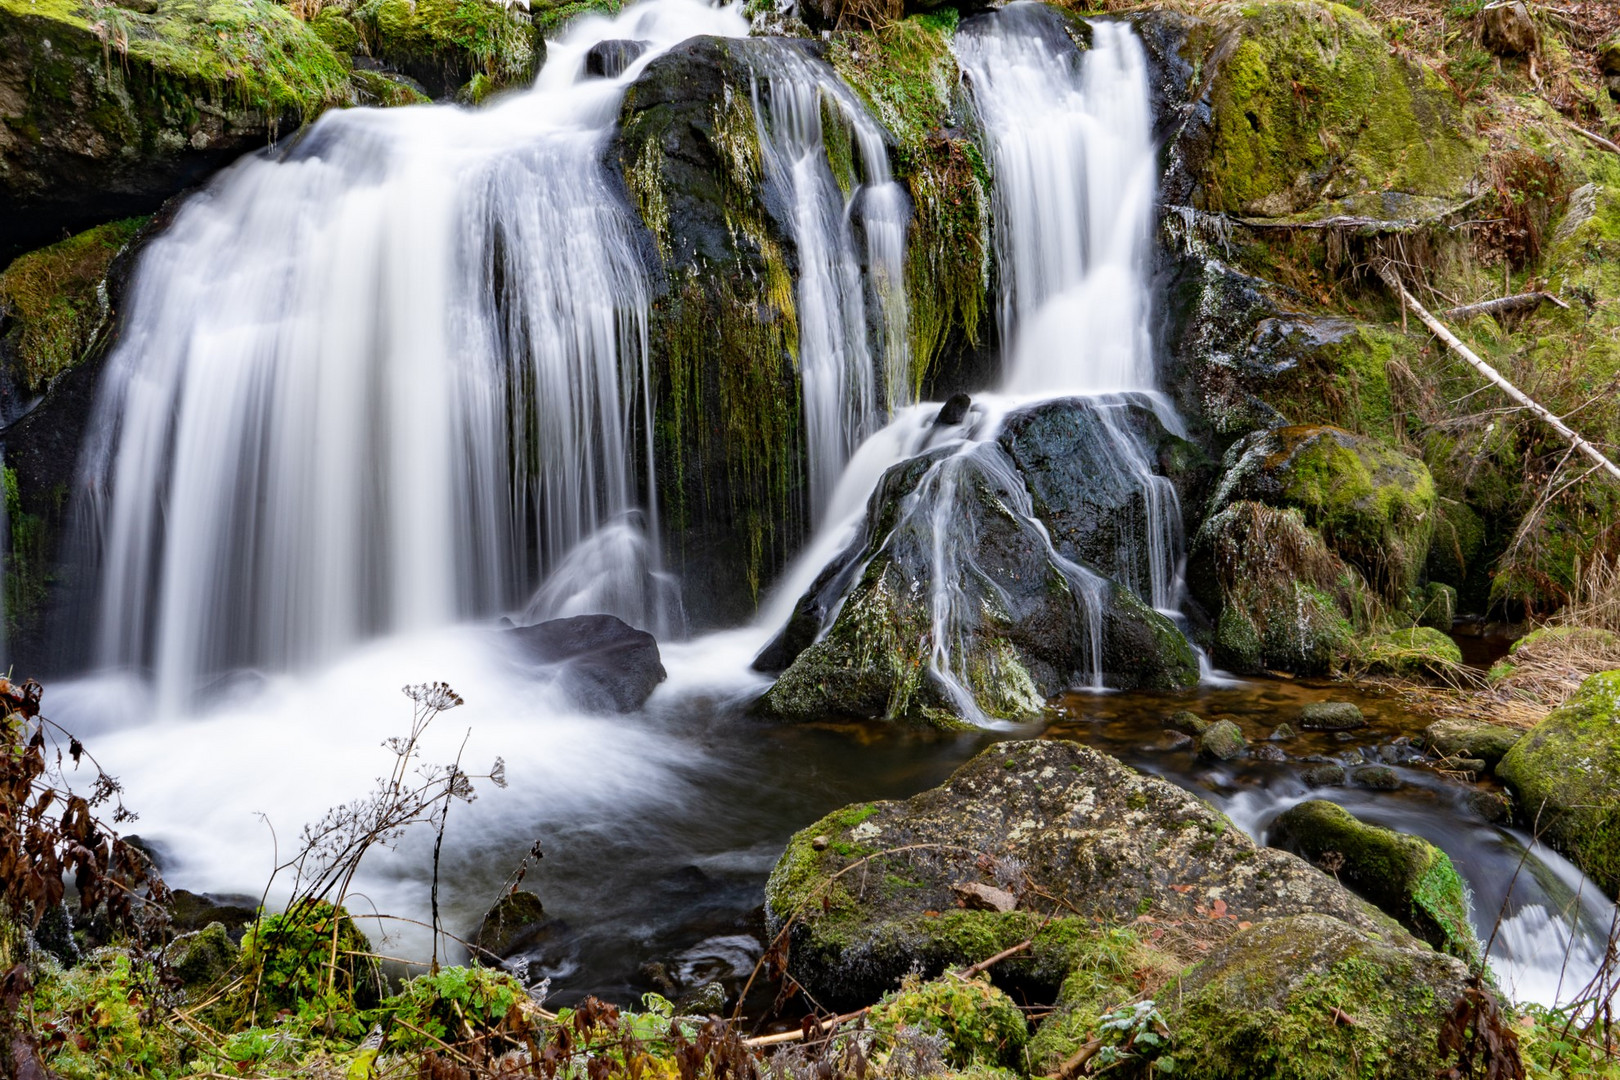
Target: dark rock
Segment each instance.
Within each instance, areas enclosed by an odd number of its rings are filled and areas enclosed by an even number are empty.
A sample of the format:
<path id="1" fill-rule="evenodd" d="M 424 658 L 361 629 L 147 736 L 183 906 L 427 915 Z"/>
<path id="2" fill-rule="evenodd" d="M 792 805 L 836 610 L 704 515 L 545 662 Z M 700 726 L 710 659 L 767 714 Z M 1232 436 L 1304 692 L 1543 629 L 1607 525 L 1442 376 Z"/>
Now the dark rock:
<path id="1" fill-rule="evenodd" d="M 1538 37 L 1535 24 L 1523 0 L 1509 0 L 1509 2 L 1491 4 L 1481 9 L 1481 41 L 1488 50 L 1500 56 L 1528 56 L 1537 51 Z"/>
<path id="2" fill-rule="evenodd" d="M 1297 733 L 1291 725 L 1284 723 L 1277 726 L 1268 737 L 1268 741 L 1285 741 L 1293 739 L 1297 737 Z"/>
<path id="3" fill-rule="evenodd" d="M 960 424 L 967 415 L 971 405 L 971 397 L 965 393 L 958 392 L 950 396 L 936 415 L 934 422 L 934 426 L 951 426 Z"/>
<path id="4" fill-rule="evenodd" d="M 1288 761 L 1288 754 L 1279 747 L 1268 744 L 1261 744 L 1252 748 L 1250 753 L 1255 759 L 1273 763 L 1282 763 Z"/>
<path id="5" fill-rule="evenodd" d="M 1525 731 L 1481 721 L 1453 718 L 1436 721 L 1425 728 L 1422 736 L 1425 747 L 1437 755 L 1447 758 L 1463 757 L 1482 760 L 1488 768 L 1494 767 L 1523 736 Z"/>
<path id="6" fill-rule="evenodd" d="M 1450 769 L 1469 774 L 1474 778 L 1482 777 L 1487 773 L 1489 766 L 1483 759 L 1465 758 L 1457 758 L 1448 763 Z"/>
<path id="7" fill-rule="evenodd" d="M 1341 701 L 1310 702 L 1301 708 L 1300 725 L 1304 730 L 1321 731 L 1346 731 L 1364 727 L 1366 722 L 1361 710 L 1354 703 Z"/>
<path id="8" fill-rule="evenodd" d="M 1184 733 L 1193 736 L 1200 736 L 1210 727 L 1209 723 L 1191 711 L 1180 710 L 1167 717 L 1163 726 L 1168 729 Z"/>
<path id="9" fill-rule="evenodd" d="M 1402 787 L 1402 782 L 1396 772 L 1387 766 L 1379 765 L 1365 765 L 1352 770 L 1350 774 L 1350 781 L 1357 786 L 1380 791 L 1393 791 Z"/>
<path id="10" fill-rule="evenodd" d="M 1257 920 L 1304 911 L 1327 913 L 1393 941 L 1412 941 L 1398 925 L 1295 856 L 1258 846 L 1208 804 L 1171 783 L 1137 773 L 1113 759 L 1072 742 L 1043 740 L 995 744 L 972 760 L 941 786 L 904 801 L 848 806 L 796 834 L 767 884 L 767 918 L 772 935 L 797 915 L 791 929 L 790 971 L 823 1002 L 870 1002 L 914 966 L 926 978 L 950 965 L 974 963 L 1030 937 L 1032 948 L 997 964 L 997 979 L 1051 995 L 1063 979 L 1093 920 L 1127 923 L 1146 911 L 1161 920 L 1207 922 L 1207 905 L 1218 895 L 1230 919 Z M 956 908 L 952 884 L 988 879 L 1006 859 L 1057 900 L 1057 909 L 1081 917 L 1050 920 L 1036 913 L 967 911 Z M 832 875 L 868 856 L 865 888 L 858 874 Z M 819 834 L 833 837 L 830 848 L 816 852 L 810 841 Z M 890 856 L 881 852 L 911 845 L 923 845 Z"/>
<path id="11" fill-rule="evenodd" d="M 46 907 L 38 922 L 31 931 L 34 947 L 52 956 L 65 968 L 70 968 L 81 960 L 81 952 L 73 934 L 73 919 L 66 905 L 60 902 Z"/>
<path id="12" fill-rule="evenodd" d="M 170 946 L 168 957 L 170 966 L 185 988 L 190 991 L 204 991 L 217 986 L 231 971 L 240 956 L 240 949 L 221 922 L 212 922 L 201 930 L 183 936 Z"/>
<path id="13" fill-rule="evenodd" d="M 1480 960 L 1479 944 L 1472 928 L 1464 886 L 1447 855 L 1423 839 L 1362 821 L 1334 803 L 1309 799 L 1280 814 L 1267 831 L 1267 842 L 1320 865 L 1332 857 L 1337 877 L 1432 946 L 1473 964 Z"/>
<path id="14" fill-rule="evenodd" d="M 724 984 L 717 981 L 709 981 L 693 988 L 680 995 L 674 1002 L 677 1015 L 703 1017 L 724 1015 L 728 997 Z"/>
<path id="15" fill-rule="evenodd" d="M 504 958 L 533 936 L 546 920 L 543 904 L 536 894 L 522 889 L 505 893 L 485 915 L 469 940 L 478 952 Z M 475 959 L 485 962 L 488 956 L 475 954 Z"/>
<path id="16" fill-rule="evenodd" d="M 1493 791 L 1476 790 L 1470 793 L 1466 801 L 1469 810 L 1485 821 L 1495 824 L 1505 824 L 1512 820 L 1512 802 L 1504 793 Z"/>
<path id="17" fill-rule="evenodd" d="M 1318 913 L 1269 920 L 1238 931 L 1162 992 L 1166 1022 L 1175 1034 L 1176 1075 L 1214 1078 L 1314 1076 L 1357 1076 L 1372 1080 L 1432 1080 L 1445 1066 L 1437 1052 L 1435 1032 L 1468 983 L 1469 969 L 1462 962 L 1415 943 L 1398 942 Z M 1309 1075 L 1296 1068 L 1308 1063 Z"/>
<path id="18" fill-rule="evenodd" d="M 1169 731 L 1154 748 L 1170 752 L 1187 749 L 1193 745 L 1195 740 L 1193 736 L 1180 731 Z"/>
<path id="19" fill-rule="evenodd" d="M 1231 720 L 1220 720 L 1211 725 L 1198 739 L 1198 754 L 1208 760 L 1230 760 L 1242 754 L 1247 745 L 1240 728 Z"/>
<path id="20" fill-rule="evenodd" d="M 1346 771 L 1342 765 L 1330 763 L 1322 763 L 1310 767 L 1304 770 L 1301 775 L 1306 784 L 1313 787 L 1344 786 L 1346 779 Z"/>
<path id="21" fill-rule="evenodd" d="M 618 78 L 646 51 L 646 42 L 613 39 L 599 42 L 587 51 L 585 59 L 585 72 L 587 76 L 605 78 Z"/>
<path id="22" fill-rule="evenodd" d="M 242 933 L 258 916 L 257 902 L 249 897 L 201 895 L 180 888 L 172 891 L 169 911 L 171 926 L 180 931 L 199 931 L 214 923 L 223 925 L 233 939 L 240 939 Z"/>
<path id="23" fill-rule="evenodd" d="M 553 620 L 526 627 L 518 627 L 500 632 L 518 645 L 526 658 L 548 665 L 563 665 L 562 685 L 577 705 L 588 710 L 625 713 L 639 709 L 666 675 L 655 638 L 611 615 L 596 614 Z"/>

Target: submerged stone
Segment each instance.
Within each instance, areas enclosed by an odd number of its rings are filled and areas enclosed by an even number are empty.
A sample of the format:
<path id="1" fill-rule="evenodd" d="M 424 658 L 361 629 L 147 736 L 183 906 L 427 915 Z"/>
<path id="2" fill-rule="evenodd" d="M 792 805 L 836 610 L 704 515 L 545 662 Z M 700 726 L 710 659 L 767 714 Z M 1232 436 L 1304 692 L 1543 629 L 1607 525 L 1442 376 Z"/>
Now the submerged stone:
<path id="1" fill-rule="evenodd" d="M 1366 765 L 1354 769 L 1350 774 L 1350 781 L 1357 786 L 1377 791 L 1393 791 L 1402 787 L 1402 781 L 1392 768 L 1382 765 Z"/>
<path id="2" fill-rule="evenodd" d="M 1334 803 L 1314 799 L 1295 805 L 1278 817 L 1267 831 L 1267 842 L 1320 865 L 1335 855 L 1335 875 L 1345 883 L 1434 947 L 1473 964 L 1480 961 L 1479 945 L 1472 927 L 1465 888 L 1447 855 L 1425 840 L 1362 821 Z"/>
<path id="3" fill-rule="evenodd" d="M 1210 727 L 1209 723 L 1191 711 L 1181 710 L 1171 714 L 1164 722 L 1164 727 L 1193 736 L 1200 736 Z"/>
<path id="4" fill-rule="evenodd" d="M 997 963 L 997 981 L 1055 993 L 1076 951 L 1096 931 L 1090 920 L 1125 925 L 1144 913 L 1190 926 L 1214 925 L 1208 914 L 1215 899 L 1233 920 L 1256 920 L 1304 911 L 1324 912 L 1392 940 L 1412 940 L 1390 919 L 1293 855 L 1258 846 L 1210 806 L 1172 783 L 1142 775 L 1089 748 L 1063 741 L 1023 741 L 993 745 L 958 770 L 945 784 L 907 800 L 849 806 L 796 833 L 767 884 L 767 919 L 773 933 L 791 921 L 791 973 L 823 1001 L 869 1002 L 914 966 L 927 977 L 953 964 L 971 964 L 1030 937 L 1035 942 L 1027 952 Z M 952 886 L 969 880 L 1020 883 L 1025 876 L 1060 905 L 1056 920 L 1042 914 L 1052 902 L 1030 892 L 1016 912 L 968 911 L 956 907 Z M 832 842 L 819 852 L 811 841 L 825 834 Z M 859 860 L 866 860 L 858 870 L 835 877 Z"/>
<path id="5" fill-rule="evenodd" d="M 1331 763 L 1323 763 L 1307 767 L 1301 775 L 1306 784 L 1313 787 L 1343 786 L 1346 781 L 1346 770 L 1342 765 Z"/>
<path id="6" fill-rule="evenodd" d="M 614 616 L 597 614 L 551 620 L 530 626 L 507 629 L 501 632 L 531 661 L 561 667 L 560 686 L 579 707 L 593 711 L 628 713 L 640 708 L 666 675 L 654 636 L 631 626 Z"/>
<path id="7" fill-rule="evenodd" d="M 1612 898 L 1620 894 L 1620 670 L 1587 677 L 1577 694 L 1515 743 L 1500 760 L 1495 773 L 1514 791 L 1521 819 L 1595 881 Z"/>

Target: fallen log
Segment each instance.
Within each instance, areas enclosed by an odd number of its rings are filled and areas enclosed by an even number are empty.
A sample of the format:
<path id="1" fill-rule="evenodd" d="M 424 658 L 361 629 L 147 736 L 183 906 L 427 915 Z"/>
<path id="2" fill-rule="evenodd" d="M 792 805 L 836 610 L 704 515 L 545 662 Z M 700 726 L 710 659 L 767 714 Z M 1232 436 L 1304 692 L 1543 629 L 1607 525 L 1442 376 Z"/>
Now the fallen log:
<path id="1" fill-rule="evenodd" d="M 1516 402 L 1536 415 L 1581 453 L 1620 481 L 1620 468 L 1593 445 L 1563 423 L 1561 419 L 1517 388 L 1485 361 L 1475 354 L 1406 290 L 1392 264 L 1386 260 L 1378 265 L 1377 273 L 1406 308 L 1410 308 L 1429 329 L 1455 354 L 1467 362 Z"/>
<path id="2" fill-rule="evenodd" d="M 1533 291 L 1451 308 L 1439 313 L 1440 318 L 1456 321 L 1464 321 L 1484 315 L 1494 316 L 1535 309 L 1544 303 L 1550 303 L 1567 310 L 1570 304 L 1553 294 L 1541 291 Z"/>

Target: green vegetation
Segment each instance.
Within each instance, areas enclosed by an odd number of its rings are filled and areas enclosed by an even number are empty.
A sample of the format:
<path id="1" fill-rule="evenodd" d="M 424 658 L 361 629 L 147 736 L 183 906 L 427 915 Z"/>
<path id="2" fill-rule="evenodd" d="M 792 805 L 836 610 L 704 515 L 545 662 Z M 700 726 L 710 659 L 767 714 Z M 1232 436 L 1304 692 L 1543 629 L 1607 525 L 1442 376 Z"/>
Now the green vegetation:
<path id="1" fill-rule="evenodd" d="M 873 1030 L 891 1038 L 907 1028 L 938 1032 L 948 1040 L 947 1060 L 958 1069 L 977 1064 L 1016 1065 L 1029 1034 L 1023 1014 L 1012 1000 L 983 977 L 971 979 L 948 977 L 925 982 L 915 975 L 907 976 L 900 988 L 874 1005 L 870 1014 Z"/>
<path id="2" fill-rule="evenodd" d="M 472 65 L 473 70 L 460 72 L 465 77 L 484 76 L 493 87 L 516 84 L 530 78 L 534 64 L 532 31 L 494 0 L 364 0 L 353 9 L 352 17 L 371 53 L 397 64 L 428 62 Z"/>

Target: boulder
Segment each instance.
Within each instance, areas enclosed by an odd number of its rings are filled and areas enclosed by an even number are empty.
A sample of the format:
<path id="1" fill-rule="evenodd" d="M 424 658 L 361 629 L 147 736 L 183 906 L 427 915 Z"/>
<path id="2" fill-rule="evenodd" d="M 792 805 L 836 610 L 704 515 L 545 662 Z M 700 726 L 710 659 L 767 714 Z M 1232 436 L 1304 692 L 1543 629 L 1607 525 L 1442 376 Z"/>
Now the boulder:
<path id="1" fill-rule="evenodd" d="M 1032 948 L 995 966 L 997 983 L 1024 986 L 1051 999 L 1099 920 L 1104 924 L 1129 924 L 1145 913 L 1192 929 L 1214 925 L 1219 919 L 1256 920 L 1307 911 L 1324 913 L 1392 941 L 1413 941 L 1395 922 L 1295 856 L 1258 846 L 1212 807 L 1174 784 L 1141 774 L 1094 750 L 1064 741 L 1022 741 L 993 745 L 962 767 L 944 785 L 903 801 L 858 804 L 838 811 L 796 834 L 767 882 L 766 918 L 773 934 L 791 922 L 790 970 L 820 1001 L 871 1002 L 915 966 L 926 978 L 953 964 L 971 964 L 1030 937 Z M 1020 892 L 1019 908 L 1009 913 L 958 909 L 953 884 L 986 879 Z M 812 842 L 821 835 L 831 840 L 821 851 Z M 860 870 L 835 877 L 859 860 Z"/>
<path id="2" fill-rule="evenodd" d="M 1209 760 L 1226 761 L 1237 757 L 1243 753 L 1246 748 L 1246 741 L 1239 726 L 1230 720 L 1220 720 L 1209 726 L 1207 730 L 1198 738 L 1197 749 L 1199 756 Z"/>
<path id="3" fill-rule="evenodd" d="M 1361 638 L 1356 641 L 1353 650 L 1354 660 L 1369 672 L 1408 678 L 1443 677 L 1462 666 L 1461 648 L 1448 635 L 1433 627 L 1421 626 Z"/>
<path id="4" fill-rule="evenodd" d="M 1434 722 L 1423 730 L 1423 744 L 1434 753 L 1446 758 L 1469 758 L 1482 760 L 1488 768 L 1493 768 L 1524 734 L 1522 730 L 1465 718 L 1449 718 Z"/>
<path id="5" fill-rule="evenodd" d="M 1352 770 L 1349 775 L 1350 782 L 1356 786 L 1378 791 L 1397 791 L 1402 785 L 1399 775 L 1390 767 L 1382 765 L 1363 765 Z"/>
<path id="6" fill-rule="evenodd" d="M 1255 433 L 1238 442 L 1227 454 L 1228 466 L 1212 503 L 1216 510 L 1239 501 L 1253 501 L 1280 508 L 1297 508 L 1335 554 L 1357 568 L 1388 597 L 1403 596 L 1414 588 L 1426 559 L 1433 527 L 1428 517 L 1435 503 L 1434 483 L 1423 462 L 1391 447 L 1338 428 L 1323 426 L 1291 426 Z"/>
<path id="7" fill-rule="evenodd" d="M 587 51 L 585 62 L 586 75 L 602 78 L 617 78 L 645 52 L 646 46 L 644 42 L 629 40 L 610 39 L 596 44 Z"/>
<path id="8" fill-rule="evenodd" d="M 1194 736 L 1202 735 L 1211 725 L 1195 713 L 1185 710 L 1181 710 L 1171 714 L 1164 722 L 1163 726 L 1168 729 Z"/>
<path id="9" fill-rule="evenodd" d="M 1449 634 L 1455 622 L 1458 609 L 1458 592 L 1453 586 L 1431 581 L 1425 585 L 1415 599 L 1415 620 L 1418 625 L 1436 630 L 1444 634 Z"/>
<path id="10" fill-rule="evenodd" d="M 937 1032 L 945 1038 L 945 1059 L 958 1069 L 1017 1065 L 1029 1036 L 1028 1025 L 1018 1005 L 984 976 L 972 979 L 948 977 L 925 982 L 915 976 L 908 977 L 899 989 L 874 1005 L 868 1018 L 872 1029 L 889 1040 L 907 1030 Z"/>
<path id="11" fill-rule="evenodd" d="M 1467 985 L 1468 970 L 1462 962 L 1426 948 L 1397 942 L 1321 913 L 1266 920 L 1234 934 L 1160 994 L 1169 1028 L 1175 1033 L 1175 1072 L 1208 1080 L 1298 1080 L 1353 1076 L 1361 1080 L 1430 1080 L 1442 1071 L 1436 1035 L 1443 1018 Z"/>
<path id="12" fill-rule="evenodd" d="M 1575 696 L 1513 744 L 1496 766 L 1496 775 L 1513 790 L 1521 819 L 1595 881 L 1611 898 L 1620 895 L 1620 670 L 1589 676 Z"/>
<path id="13" fill-rule="evenodd" d="M 831 626 L 793 661 L 760 703 L 764 714 L 792 721 L 839 717 L 951 726 L 965 719 L 1034 717 L 1057 691 L 1100 681 L 1107 686 L 1177 688 L 1196 683 L 1197 662 L 1180 630 L 1128 590 L 1057 553 L 1065 535 L 1040 523 L 1025 480 L 998 443 L 943 447 L 890 468 L 870 498 L 863 541 L 843 556 L 858 573 Z M 936 635 L 943 631 L 948 647 L 942 660 L 936 653 Z M 941 577 L 952 585 L 945 597 L 936 596 L 934 584 Z"/>
<path id="14" fill-rule="evenodd" d="M 486 953 L 502 959 L 522 945 L 547 920 L 543 905 L 537 894 L 524 890 L 514 890 L 503 895 L 485 914 L 469 940 L 475 951 L 475 959 L 484 962 L 489 958 Z"/>
<path id="15" fill-rule="evenodd" d="M 1346 781 L 1346 770 L 1341 764 L 1328 762 L 1315 764 L 1303 770 L 1301 777 L 1309 787 L 1328 787 L 1343 786 Z"/>
<path id="16" fill-rule="evenodd" d="M 210 988 L 217 987 L 232 970 L 240 957 L 240 948 L 231 938 L 223 924 L 214 921 L 198 931 L 183 935 L 167 949 L 167 960 L 174 974 L 195 999 L 203 999 Z"/>
<path id="17" fill-rule="evenodd" d="M 629 625 L 614 616 L 600 614 L 558 619 L 502 631 L 527 661 L 561 666 L 560 685 L 578 706 L 591 711 L 627 713 L 640 708 L 666 675 L 654 637 Z"/>
<path id="18" fill-rule="evenodd" d="M 1362 821 L 1334 803 L 1309 799 L 1280 814 L 1267 831 L 1266 842 L 1319 864 L 1331 853 L 1337 853 L 1335 876 L 1432 946 L 1472 964 L 1480 962 L 1480 948 L 1471 923 L 1466 889 L 1446 854 L 1423 839 Z"/>
<path id="19" fill-rule="evenodd" d="M 408 77 L 435 99 L 446 99 L 460 91 L 463 98 L 476 102 L 495 89 L 527 83 L 533 76 L 544 50 L 538 49 L 530 18 L 518 10 L 493 0 L 362 0 L 347 12 L 328 8 L 321 13 L 327 20 L 326 32 L 331 40 L 345 40 L 351 33 L 360 47 L 350 50 L 376 62 L 385 71 Z"/>
<path id="20" fill-rule="evenodd" d="M 1520 0 L 1508 0 L 1508 2 L 1488 4 L 1480 11 L 1481 27 L 1481 43 L 1490 51 L 1501 56 L 1527 56 L 1537 51 L 1538 37 L 1535 24 L 1525 3 Z"/>
<path id="21" fill-rule="evenodd" d="M 1311 702 L 1300 709 L 1300 726 L 1306 730 L 1335 732 L 1355 729 L 1365 726 L 1366 721 L 1359 707 L 1350 702 L 1336 701 Z"/>

